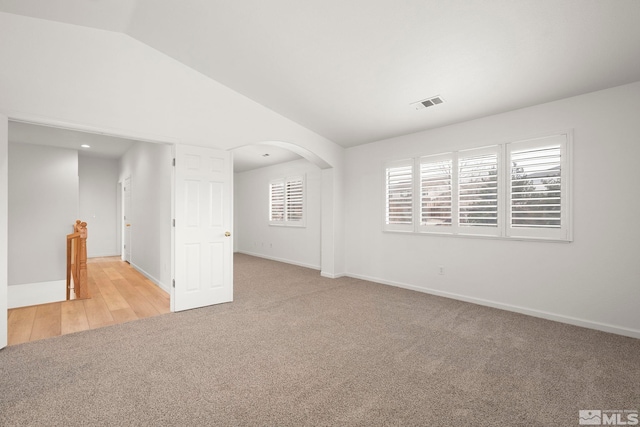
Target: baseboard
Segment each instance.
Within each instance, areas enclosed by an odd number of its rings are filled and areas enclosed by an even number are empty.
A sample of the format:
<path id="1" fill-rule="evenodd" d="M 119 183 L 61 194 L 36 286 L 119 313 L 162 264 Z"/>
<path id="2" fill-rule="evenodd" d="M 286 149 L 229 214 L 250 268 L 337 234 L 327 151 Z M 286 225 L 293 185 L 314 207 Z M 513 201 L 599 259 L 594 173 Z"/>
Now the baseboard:
<path id="1" fill-rule="evenodd" d="M 334 274 L 323 272 L 321 272 L 321 276 L 324 277 L 332 279 L 336 279 L 341 277 L 345 277 L 346 275 L 343 273 L 338 274 Z"/>
<path id="2" fill-rule="evenodd" d="M 320 270 L 321 266 L 302 263 L 286 259 L 268 256 L 263 254 L 254 253 L 247 251 L 239 250 L 235 252 L 256 257 L 267 259 L 274 261 L 281 262 L 298 266 L 312 269 L 316 270 Z"/>
<path id="3" fill-rule="evenodd" d="M 514 305 L 506 304 L 484 299 L 471 297 L 453 293 L 445 292 L 428 288 L 424 288 L 399 282 L 395 282 L 367 276 L 355 274 L 348 274 L 346 276 L 376 283 L 407 289 L 429 294 L 495 308 L 559 322 L 615 334 L 640 339 L 640 330 L 632 329 L 573 317 Z"/>
<path id="4" fill-rule="evenodd" d="M 102 253 L 95 254 L 91 253 L 90 255 L 88 252 L 87 256 L 88 260 L 90 258 L 96 258 L 115 257 L 119 257 L 122 255 L 118 252 L 116 253 Z"/>
<path id="5" fill-rule="evenodd" d="M 66 300 L 66 280 L 61 280 L 24 284 L 7 286 L 7 291 L 8 309 L 64 301 Z"/>
<path id="6" fill-rule="evenodd" d="M 131 266 L 151 281 L 157 286 L 169 294 L 170 294 L 170 288 L 162 283 L 161 281 L 157 279 L 135 264 L 134 263 L 130 263 Z"/>

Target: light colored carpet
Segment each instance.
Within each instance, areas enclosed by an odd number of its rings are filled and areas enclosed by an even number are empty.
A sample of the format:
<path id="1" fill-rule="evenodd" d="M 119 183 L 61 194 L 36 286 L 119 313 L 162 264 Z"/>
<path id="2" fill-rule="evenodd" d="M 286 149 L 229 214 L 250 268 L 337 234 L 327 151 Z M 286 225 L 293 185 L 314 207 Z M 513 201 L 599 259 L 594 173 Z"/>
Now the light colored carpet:
<path id="1" fill-rule="evenodd" d="M 320 277 L 317 271 L 237 254 L 235 258 L 235 302 L 181 313 L 174 313 L 128 323 L 10 347 L 0 351 L 0 426 L 160 425 L 273 426 L 337 425 L 342 426 L 575 426 L 580 409 L 637 409 L 640 404 L 640 340 L 608 334 L 350 278 L 332 280 Z"/>

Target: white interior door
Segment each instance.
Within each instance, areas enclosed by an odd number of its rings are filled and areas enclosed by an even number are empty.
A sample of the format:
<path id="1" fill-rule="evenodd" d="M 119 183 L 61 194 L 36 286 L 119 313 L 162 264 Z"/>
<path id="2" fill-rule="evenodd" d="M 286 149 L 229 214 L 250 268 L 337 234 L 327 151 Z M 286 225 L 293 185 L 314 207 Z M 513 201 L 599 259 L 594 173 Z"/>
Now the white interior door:
<path id="1" fill-rule="evenodd" d="M 0 348 L 6 347 L 8 342 L 8 323 L 7 319 L 8 311 L 8 271 L 7 267 L 8 249 L 8 235 L 7 231 L 8 217 L 8 118 L 0 113 Z"/>
<path id="2" fill-rule="evenodd" d="M 173 254 L 174 282 L 171 302 L 172 310 L 178 311 L 233 301 L 232 220 L 232 160 L 229 152 L 207 148 L 181 145 L 175 145 L 174 188 L 174 247 Z"/>
<path id="3" fill-rule="evenodd" d="M 126 177 L 123 186 L 123 235 L 123 260 L 130 263 L 131 261 L 131 229 L 132 225 L 131 220 L 131 177 Z"/>

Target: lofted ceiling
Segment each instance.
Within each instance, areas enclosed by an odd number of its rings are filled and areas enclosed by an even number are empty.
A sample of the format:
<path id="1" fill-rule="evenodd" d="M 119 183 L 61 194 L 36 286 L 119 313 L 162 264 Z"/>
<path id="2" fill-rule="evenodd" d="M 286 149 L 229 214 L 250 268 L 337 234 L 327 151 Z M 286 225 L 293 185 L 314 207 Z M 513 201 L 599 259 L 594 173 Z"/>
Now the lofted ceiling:
<path id="1" fill-rule="evenodd" d="M 344 147 L 353 146 L 516 109 L 640 80 L 640 0 L 631 0 L 263 0 L 0 0 L 0 11 L 125 33 Z M 439 95 L 444 103 L 418 110 L 411 103 Z"/>

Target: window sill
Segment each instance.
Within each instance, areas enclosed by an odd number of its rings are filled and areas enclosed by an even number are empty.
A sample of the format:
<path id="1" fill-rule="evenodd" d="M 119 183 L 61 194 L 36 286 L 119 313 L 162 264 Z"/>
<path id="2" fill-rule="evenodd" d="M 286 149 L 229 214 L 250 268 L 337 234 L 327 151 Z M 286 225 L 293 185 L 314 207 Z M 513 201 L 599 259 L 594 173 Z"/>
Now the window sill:
<path id="1" fill-rule="evenodd" d="M 441 232 L 419 231 L 421 232 L 402 230 L 381 230 L 386 234 L 397 234 L 414 235 L 438 237 L 457 238 L 485 239 L 490 240 L 515 241 L 520 241 L 552 243 L 572 243 L 574 238 L 565 239 L 542 237 L 512 236 L 499 236 L 493 235 L 454 233 Z"/>
<path id="2" fill-rule="evenodd" d="M 306 228 L 306 224 L 302 223 L 273 223 L 271 221 L 268 225 L 270 226 L 277 227 L 298 228 Z"/>

